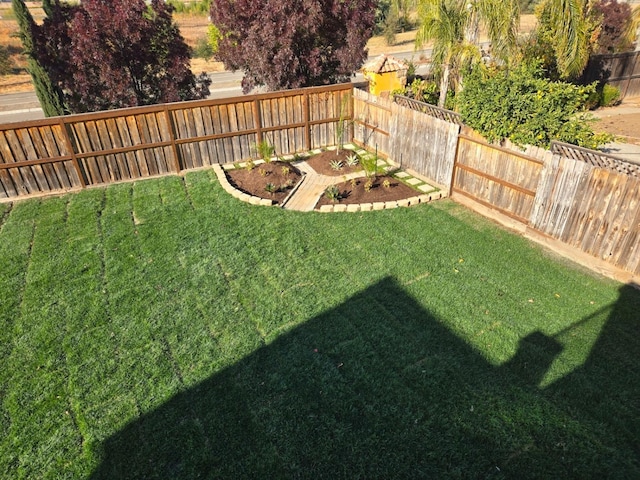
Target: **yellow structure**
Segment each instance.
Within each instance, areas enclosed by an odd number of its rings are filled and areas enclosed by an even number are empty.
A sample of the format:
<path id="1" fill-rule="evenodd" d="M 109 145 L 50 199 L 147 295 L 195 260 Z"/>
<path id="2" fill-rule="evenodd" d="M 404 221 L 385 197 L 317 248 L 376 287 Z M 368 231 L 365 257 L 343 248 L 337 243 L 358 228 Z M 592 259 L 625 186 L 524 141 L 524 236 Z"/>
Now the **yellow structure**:
<path id="1" fill-rule="evenodd" d="M 390 92 L 397 89 L 403 88 L 406 84 L 407 70 L 408 68 L 405 62 L 399 60 L 393 57 L 383 54 L 378 57 L 368 62 L 362 67 L 363 75 L 369 82 L 369 93 L 380 96 L 384 92 Z"/>

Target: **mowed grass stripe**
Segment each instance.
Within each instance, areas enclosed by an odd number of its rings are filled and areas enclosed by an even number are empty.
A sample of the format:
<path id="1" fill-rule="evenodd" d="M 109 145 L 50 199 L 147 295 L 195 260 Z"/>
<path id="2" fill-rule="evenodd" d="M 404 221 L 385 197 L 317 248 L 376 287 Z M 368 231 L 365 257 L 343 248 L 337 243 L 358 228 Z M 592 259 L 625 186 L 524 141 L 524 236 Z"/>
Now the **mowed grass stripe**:
<path id="1" fill-rule="evenodd" d="M 105 200 L 105 191 L 96 189 L 84 191 L 69 198 L 66 227 L 66 240 L 62 246 L 65 258 L 64 267 L 65 274 L 64 283 L 66 334 L 63 344 L 68 367 L 69 412 L 82 435 L 82 456 L 78 456 L 72 464 L 74 477 L 87 476 L 99 463 L 99 443 L 104 438 L 95 424 L 95 417 L 86 400 L 93 397 L 103 380 L 96 378 L 102 364 L 111 361 L 112 351 L 103 351 L 110 344 L 104 333 L 108 328 L 109 321 L 104 288 L 103 241 L 100 222 Z"/>
<path id="2" fill-rule="evenodd" d="M 7 405 L 11 420 L 10 434 L 14 439 L 13 446 L 18 453 L 18 477 L 27 478 L 51 475 L 55 472 L 66 474 L 68 458 L 80 456 L 81 435 L 76 426 L 70 411 L 70 403 L 67 381 L 69 373 L 63 344 L 66 335 L 65 284 L 68 273 L 65 268 L 65 225 L 67 214 L 67 198 L 56 198 L 41 202 L 37 217 L 30 260 L 26 275 L 26 282 L 21 310 L 14 327 L 15 345 L 8 362 L 12 374 L 7 400 Z"/>
<path id="3" fill-rule="evenodd" d="M 7 398 L 10 388 L 10 380 L 13 374 L 9 364 L 10 356 L 15 344 L 15 324 L 20 315 L 20 311 L 35 226 L 34 220 L 39 203 L 34 202 L 17 204 L 12 210 L 8 204 L 2 205 L 4 212 L 11 211 L 11 215 L 6 216 L 0 230 L 0 365 L 4 366 L 0 370 L 0 473 L 8 472 L 10 468 L 15 468 L 18 452 L 12 445 L 13 438 L 10 433 L 11 417 L 8 411 L 8 402 Z"/>

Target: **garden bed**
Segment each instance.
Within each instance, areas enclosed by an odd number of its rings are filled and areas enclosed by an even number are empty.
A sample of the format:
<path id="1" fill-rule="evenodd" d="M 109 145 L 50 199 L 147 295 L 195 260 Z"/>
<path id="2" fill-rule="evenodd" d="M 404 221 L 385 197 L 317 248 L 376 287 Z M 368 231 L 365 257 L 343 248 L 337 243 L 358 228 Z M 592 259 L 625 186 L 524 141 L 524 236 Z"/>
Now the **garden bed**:
<path id="1" fill-rule="evenodd" d="M 245 164 L 243 168 L 237 168 L 226 170 L 227 177 L 232 185 L 238 189 L 252 196 L 269 199 L 278 204 L 282 203 L 290 193 L 293 188 L 297 185 L 302 177 L 301 172 L 294 166 L 287 162 L 279 161 L 273 161 L 266 163 Z"/>
<path id="2" fill-rule="evenodd" d="M 389 175 L 382 175 L 370 180 L 366 177 L 356 178 L 346 182 L 342 182 L 335 185 L 338 193 L 338 198 L 331 198 L 329 193 L 326 192 L 319 200 L 316 207 L 318 208 L 324 205 L 341 204 L 347 205 L 395 201 L 405 199 L 419 195 L 418 191 Z"/>

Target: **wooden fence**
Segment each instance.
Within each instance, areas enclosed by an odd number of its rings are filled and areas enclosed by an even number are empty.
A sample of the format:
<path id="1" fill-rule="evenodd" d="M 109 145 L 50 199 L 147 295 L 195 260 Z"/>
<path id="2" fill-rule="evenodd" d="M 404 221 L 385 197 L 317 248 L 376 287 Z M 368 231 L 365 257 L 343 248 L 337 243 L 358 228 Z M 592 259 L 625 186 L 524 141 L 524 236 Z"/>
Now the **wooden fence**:
<path id="1" fill-rule="evenodd" d="M 466 126 L 458 138 L 458 151 L 455 163 L 451 190 L 453 194 L 463 195 L 481 204 L 494 209 L 514 219 L 526 224 L 533 208 L 539 178 L 544 162 L 523 152 L 488 143 L 479 135 Z"/>
<path id="2" fill-rule="evenodd" d="M 611 156 L 554 141 L 551 151 L 533 147 L 522 149 L 507 142 L 503 145 L 490 144 L 467 126 L 461 129 L 455 117 L 447 121 L 441 120 L 443 113 L 400 99 L 404 106 L 357 91 L 354 94 L 355 140 L 372 148 L 374 139 L 379 148 L 394 161 L 414 170 L 440 185 L 450 189 L 453 198 L 482 213 L 497 212 L 504 217 L 491 216 L 500 220 L 504 218 L 531 237 L 555 240 L 633 274 L 640 276 L 640 168 Z"/>
<path id="3" fill-rule="evenodd" d="M 530 228 L 634 274 L 640 274 L 640 175 L 624 173 L 629 164 L 633 172 L 635 166 L 606 155 L 600 155 L 600 162 L 587 162 L 579 154 L 553 155 L 546 160 L 540 178 L 534 207 L 529 218 Z"/>
<path id="4" fill-rule="evenodd" d="M 455 157 L 459 125 L 425 114 L 422 110 L 404 107 L 391 100 L 379 98 L 360 90 L 354 90 L 354 116 L 355 120 L 354 141 L 391 158 L 402 167 L 412 170 L 430 179 L 439 186 L 448 190 L 450 185 Z"/>
<path id="5" fill-rule="evenodd" d="M 226 99 L 178 103 L 52 118 L 38 121 L 0 125 L 0 201 L 24 196 L 65 191 L 115 182 L 143 178 L 221 163 L 228 163 L 257 156 L 252 146 L 264 140 L 275 147 L 277 154 L 284 155 L 336 144 L 338 134 L 343 133 L 343 141 L 352 138 L 350 128 L 336 128 L 349 126 L 353 117 L 351 83 L 332 86 L 293 90 Z"/>
<path id="6" fill-rule="evenodd" d="M 616 87 L 620 89 L 621 94 L 621 98 L 640 96 L 640 51 L 591 56 L 587 66 L 583 75 L 582 83 L 588 84 L 596 81 L 603 82 Z"/>

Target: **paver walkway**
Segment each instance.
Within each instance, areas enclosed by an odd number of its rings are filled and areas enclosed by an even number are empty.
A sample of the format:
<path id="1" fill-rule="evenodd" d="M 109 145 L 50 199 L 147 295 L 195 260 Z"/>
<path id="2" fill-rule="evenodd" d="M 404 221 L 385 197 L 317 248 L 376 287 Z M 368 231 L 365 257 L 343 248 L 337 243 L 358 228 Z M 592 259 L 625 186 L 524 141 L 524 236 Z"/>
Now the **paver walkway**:
<path id="1" fill-rule="evenodd" d="M 294 165 L 305 174 L 302 181 L 294 192 L 282 206 L 285 209 L 301 211 L 312 211 L 319 199 L 327 188 L 338 181 L 345 181 L 364 176 L 364 172 L 356 172 L 346 175 L 340 180 L 341 177 L 329 176 L 317 174 L 305 161 L 303 161 Z"/>

